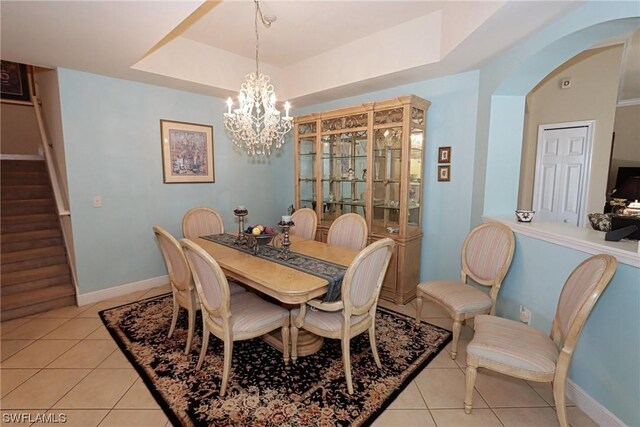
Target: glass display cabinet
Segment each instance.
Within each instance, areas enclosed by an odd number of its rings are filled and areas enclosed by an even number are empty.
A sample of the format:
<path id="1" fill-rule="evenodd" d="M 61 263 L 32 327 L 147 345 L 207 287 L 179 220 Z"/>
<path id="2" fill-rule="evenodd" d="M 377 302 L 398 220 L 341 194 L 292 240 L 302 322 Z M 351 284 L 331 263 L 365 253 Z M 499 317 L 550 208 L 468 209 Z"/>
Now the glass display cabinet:
<path id="1" fill-rule="evenodd" d="M 315 210 L 319 220 L 316 240 L 326 241 L 327 232 L 333 220 L 345 213 L 355 213 L 365 217 L 369 230 L 369 242 L 388 237 L 393 238 L 397 243 L 381 293 L 383 298 L 404 304 L 415 297 L 415 290 L 419 280 L 422 231 L 423 165 L 425 143 L 426 115 L 430 102 L 415 96 L 409 95 L 388 100 L 365 103 L 358 106 L 295 117 L 295 209 L 307 207 Z"/>

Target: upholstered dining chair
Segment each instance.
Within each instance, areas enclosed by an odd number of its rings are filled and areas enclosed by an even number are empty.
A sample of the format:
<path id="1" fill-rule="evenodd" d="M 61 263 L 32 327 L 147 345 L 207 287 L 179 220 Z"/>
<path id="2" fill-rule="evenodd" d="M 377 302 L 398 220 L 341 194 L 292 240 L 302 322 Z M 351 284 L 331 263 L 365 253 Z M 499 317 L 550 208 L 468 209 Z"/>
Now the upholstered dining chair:
<path id="1" fill-rule="evenodd" d="M 427 298 L 445 310 L 453 320 L 453 332 L 451 358 L 456 358 L 460 333 L 462 325 L 466 320 L 481 314 L 495 314 L 495 302 L 503 280 L 511 264 L 515 247 L 515 241 L 513 233 L 509 227 L 503 224 L 495 222 L 490 222 L 478 226 L 471 230 L 463 243 L 461 261 L 461 282 L 443 281 L 435 281 L 420 283 L 417 287 L 416 314 L 416 324 L 420 322 L 423 298 Z M 489 295 L 471 285 L 467 284 L 468 277 L 478 284 L 490 287 Z"/>
<path id="2" fill-rule="evenodd" d="M 216 211 L 212 209 L 204 207 L 196 207 L 186 212 L 183 218 L 182 225 L 183 236 L 188 239 L 191 239 L 205 235 L 219 234 L 224 233 L 224 224 L 221 215 Z"/>
<path id="3" fill-rule="evenodd" d="M 332 223 L 329 229 L 327 239 L 328 244 L 356 250 L 361 250 L 366 246 L 368 234 L 368 228 L 365 219 L 360 215 L 353 213 L 348 213 L 340 216 Z"/>
<path id="4" fill-rule="evenodd" d="M 314 240 L 316 235 L 317 223 L 317 216 L 314 210 L 307 208 L 303 208 L 296 211 L 292 214 L 292 220 L 295 225 L 291 229 L 291 233 L 301 238 L 309 240 Z"/>
<path id="5" fill-rule="evenodd" d="M 250 292 L 231 295 L 226 277 L 217 262 L 201 247 L 189 240 L 182 239 L 181 244 L 193 274 L 194 280 L 202 311 L 203 329 L 203 337 L 202 346 L 196 369 L 201 369 L 207 350 L 210 332 L 224 342 L 224 360 L 223 377 L 220 392 L 221 397 L 225 395 L 230 373 L 233 349 L 233 342 L 258 337 L 280 328 L 282 336 L 285 364 L 289 359 L 289 325 L 290 315 L 288 310 L 280 306 L 271 303 Z"/>
<path id="6" fill-rule="evenodd" d="M 375 335 L 375 317 L 378 300 L 383 281 L 395 244 L 392 239 L 386 238 L 370 244 L 355 257 L 345 273 L 342 285 L 340 301 L 326 303 L 319 300 L 312 300 L 291 311 L 292 324 L 291 328 L 292 348 L 292 360 L 297 360 L 297 344 L 298 330 L 302 328 L 319 336 L 341 340 L 342 357 L 348 392 L 353 395 L 353 387 L 351 374 L 350 339 L 368 330 L 371 348 L 376 365 L 381 368 L 381 364 L 376 346 Z M 307 306 L 312 308 L 307 311 Z"/>
<path id="7" fill-rule="evenodd" d="M 568 427 L 565 403 L 565 387 L 568 370 L 575 346 L 585 323 L 600 296 L 611 280 L 617 268 L 617 261 L 613 256 L 601 254 L 590 257 L 573 270 L 562 288 L 552 326 L 550 335 L 519 322 L 494 316 L 481 315 L 475 318 L 475 335 L 467 347 L 466 388 L 464 406 L 466 414 L 472 411 L 472 397 L 478 368 L 485 368 L 514 377 L 541 382 L 551 382 L 558 420 L 561 427 Z"/>

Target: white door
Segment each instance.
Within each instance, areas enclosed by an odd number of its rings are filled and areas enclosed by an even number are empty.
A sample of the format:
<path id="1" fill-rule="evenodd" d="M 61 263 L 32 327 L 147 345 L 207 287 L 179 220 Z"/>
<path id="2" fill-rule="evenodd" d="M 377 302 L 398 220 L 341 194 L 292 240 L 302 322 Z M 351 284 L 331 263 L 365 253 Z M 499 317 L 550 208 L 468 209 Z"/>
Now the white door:
<path id="1" fill-rule="evenodd" d="M 533 207 L 538 220 L 552 222 L 561 222 L 581 226 L 586 195 L 587 170 L 589 165 L 590 143 L 589 145 L 590 126 L 586 125 L 581 126 L 563 127 L 542 125 L 539 129 L 534 188 Z"/>

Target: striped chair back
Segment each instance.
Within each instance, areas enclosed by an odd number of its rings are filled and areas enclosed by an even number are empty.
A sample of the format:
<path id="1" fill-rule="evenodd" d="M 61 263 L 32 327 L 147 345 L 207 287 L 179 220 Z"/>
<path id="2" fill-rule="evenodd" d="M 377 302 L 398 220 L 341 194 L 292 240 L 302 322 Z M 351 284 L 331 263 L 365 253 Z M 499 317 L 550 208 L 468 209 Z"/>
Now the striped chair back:
<path id="1" fill-rule="evenodd" d="M 342 298 L 346 313 L 356 315 L 363 314 L 371 309 L 371 308 L 377 301 L 387 269 L 395 244 L 392 239 L 386 238 L 377 241 L 364 248 L 354 259 L 345 274 L 342 291 Z"/>
<path id="2" fill-rule="evenodd" d="M 368 228 L 365 219 L 360 215 L 353 213 L 348 213 L 340 216 L 332 223 L 328 232 L 327 241 L 328 244 L 356 250 L 361 250 L 366 246 L 368 234 Z"/>
<path id="3" fill-rule="evenodd" d="M 469 275 L 473 280 L 481 284 L 489 286 L 500 284 L 507 272 L 512 260 L 515 247 L 515 241 L 513 233 L 509 227 L 503 224 L 495 222 L 489 222 L 473 228 L 464 241 L 462 253 L 462 270 L 463 274 Z"/>
<path id="4" fill-rule="evenodd" d="M 216 261 L 205 251 L 198 245 L 191 241 L 183 238 L 180 243 L 192 272 L 196 288 L 201 304 L 206 312 L 215 317 L 221 317 L 224 312 L 228 313 L 230 306 L 230 294 L 228 282 L 222 270 Z"/>
<path id="5" fill-rule="evenodd" d="M 295 225 L 291 229 L 291 233 L 304 239 L 310 240 L 314 240 L 315 238 L 317 226 L 317 216 L 314 210 L 307 208 L 303 208 L 293 212 L 292 219 Z"/>
<path id="6" fill-rule="evenodd" d="M 153 228 L 155 237 L 166 265 L 171 285 L 176 290 L 180 292 L 189 291 L 192 281 L 191 271 L 178 241 L 169 233 L 161 227 L 155 226 Z"/>
<path id="7" fill-rule="evenodd" d="M 191 239 L 206 235 L 219 234 L 224 233 L 224 224 L 221 215 L 216 211 L 212 209 L 204 207 L 198 207 L 190 210 L 184 215 L 182 223 L 182 229 L 184 238 Z"/>
<path id="8" fill-rule="evenodd" d="M 572 349 L 582 328 L 595 304 L 615 273 L 617 266 L 617 261 L 613 256 L 602 254 L 590 257 L 573 270 L 564 285 L 559 298 L 551 336 L 559 347 L 567 346 Z"/>

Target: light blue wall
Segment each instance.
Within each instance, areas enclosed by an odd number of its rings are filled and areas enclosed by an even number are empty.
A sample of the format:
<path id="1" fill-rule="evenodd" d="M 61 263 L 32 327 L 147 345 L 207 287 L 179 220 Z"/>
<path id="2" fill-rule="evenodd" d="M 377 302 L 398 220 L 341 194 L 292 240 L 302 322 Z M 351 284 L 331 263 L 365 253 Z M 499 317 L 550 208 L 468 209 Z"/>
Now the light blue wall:
<path id="1" fill-rule="evenodd" d="M 640 324 L 640 270 L 625 264 L 619 264 L 615 276 L 599 300 L 586 324 L 575 350 L 570 370 L 570 378 L 596 400 L 630 426 L 640 426 L 640 409 L 637 402 L 640 392 L 640 335 L 638 331 Z M 550 330 L 560 292 L 565 280 L 576 266 L 591 255 L 540 240 L 516 234 L 516 249 L 512 265 L 499 294 L 497 312 L 499 316 L 517 319 L 520 303 L 532 311 L 532 326 L 545 331 Z"/>
<path id="2" fill-rule="evenodd" d="M 81 294 L 163 275 L 166 271 L 153 237 L 151 226 L 160 225 L 176 236 L 181 236 L 181 217 L 189 208 L 202 205 L 213 207 L 221 212 L 227 229 L 236 230 L 232 209 L 241 204 L 250 208 L 249 222 L 275 224 L 283 208 L 274 203 L 274 195 L 277 191 L 275 170 L 283 167 L 281 158 L 274 156 L 266 162 L 255 163 L 235 151 L 224 132 L 222 116 L 225 105 L 221 99 L 65 69 L 60 69 L 59 79 L 65 150 L 79 288 Z M 160 140 L 160 119 L 164 119 L 214 125 L 215 183 L 187 184 L 164 184 Z M 103 208 L 93 208 L 92 202 L 95 195 L 103 196 Z"/>
<path id="3" fill-rule="evenodd" d="M 478 90 L 478 72 L 474 71 L 392 88 L 298 109 L 294 114 L 299 115 L 355 105 L 374 100 L 382 100 L 404 95 L 413 94 L 431 101 L 427 116 L 426 158 L 423 163 L 426 167 L 425 172 L 422 254 L 421 263 L 421 280 L 440 279 L 458 280 L 459 276 L 460 262 L 460 247 L 470 227 L 472 179 Z M 452 146 L 451 182 L 437 182 L 437 152 L 439 146 Z M 291 201 L 293 197 L 293 170 L 288 170 L 288 176 L 280 178 L 290 186 Z M 293 153 L 288 153 L 293 163 Z"/>

